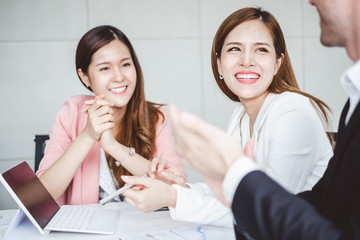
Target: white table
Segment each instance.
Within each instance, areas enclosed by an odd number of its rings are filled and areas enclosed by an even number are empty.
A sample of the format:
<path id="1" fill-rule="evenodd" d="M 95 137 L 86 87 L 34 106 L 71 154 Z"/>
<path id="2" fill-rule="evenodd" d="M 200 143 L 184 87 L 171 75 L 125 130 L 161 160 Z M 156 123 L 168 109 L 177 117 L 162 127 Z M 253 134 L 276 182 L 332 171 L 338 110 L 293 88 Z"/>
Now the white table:
<path id="1" fill-rule="evenodd" d="M 125 202 L 121 202 L 119 203 L 110 203 L 103 206 L 116 211 L 120 211 L 120 217 L 116 233 L 112 235 L 105 235 L 83 234 L 74 233 L 52 232 L 47 235 L 41 235 L 29 222 L 28 226 L 21 226 L 6 239 L 77 239 L 94 239 L 113 240 L 132 239 L 130 240 L 143 239 L 155 240 L 160 239 L 169 239 L 173 240 L 178 239 L 192 239 L 190 240 L 202 239 L 212 240 L 223 239 L 230 240 L 235 239 L 233 229 L 229 228 L 216 227 L 207 225 L 203 226 L 196 224 L 172 220 L 168 211 L 162 211 L 145 214 L 140 212 L 130 205 Z M 17 210 L 2 210 L 0 213 L 0 232 L 0 239 L 4 239 L 4 235 L 11 220 Z M 132 236 L 132 238 L 124 238 L 124 236 Z M 176 238 L 176 235 L 181 236 L 181 238 Z"/>

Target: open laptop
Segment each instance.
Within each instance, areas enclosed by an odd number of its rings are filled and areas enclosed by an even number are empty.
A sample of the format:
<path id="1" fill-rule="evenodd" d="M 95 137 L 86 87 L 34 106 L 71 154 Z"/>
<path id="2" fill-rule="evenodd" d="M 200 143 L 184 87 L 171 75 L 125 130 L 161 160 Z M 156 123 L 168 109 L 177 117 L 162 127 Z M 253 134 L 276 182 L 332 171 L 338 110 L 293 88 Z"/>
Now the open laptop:
<path id="1" fill-rule="evenodd" d="M 47 190 L 33 171 L 25 161 L 1 174 L 0 179 L 7 190 L 17 203 L 22 211 L 25 213 L 28 218 L 42 234 L 47 234 L 51 231 L 74 232 L 84 233 L 111 234 L 115 232 L 118 223 L 120 212 L 96 206 L 76 205 L 65 205 L 60 207 Z M 65 217 L 71 218 L 66 220 L 62 214 L 69 211 L 71 212 Z M 69 226 L 63 226 L 61 222 Z"/>

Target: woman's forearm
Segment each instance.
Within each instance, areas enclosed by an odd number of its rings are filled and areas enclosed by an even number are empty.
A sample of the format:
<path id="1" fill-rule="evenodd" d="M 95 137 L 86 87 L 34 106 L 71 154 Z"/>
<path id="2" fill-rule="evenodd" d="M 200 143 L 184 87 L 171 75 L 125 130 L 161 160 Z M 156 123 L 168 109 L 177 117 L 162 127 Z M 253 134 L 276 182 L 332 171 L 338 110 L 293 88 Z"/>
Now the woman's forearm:
<path id="1" fill-rule="evenodd" d="M 39 177 L 41 181 L 47 189 L 54 199 L 60 198 L 65 191 L 72 180 L 76 172 L 87 155 L 93 145 L 96 141 L 92 138 L 84 131 L 82 131 L 60 158 Z"/>
<path id="2" fill-rule="evenodd" d="M 145 174 L 149 171 L 149 167 L 151 162 L 140 155 L 135 153 L 134 155 L 130 155 L 130 148 L 126 147 L 115 140 L 111 145 L 105 146 L 104 145 L 104 150 L 118 161 L 119 161 L 122 166 L 135 176 L 141 176 Z"/>

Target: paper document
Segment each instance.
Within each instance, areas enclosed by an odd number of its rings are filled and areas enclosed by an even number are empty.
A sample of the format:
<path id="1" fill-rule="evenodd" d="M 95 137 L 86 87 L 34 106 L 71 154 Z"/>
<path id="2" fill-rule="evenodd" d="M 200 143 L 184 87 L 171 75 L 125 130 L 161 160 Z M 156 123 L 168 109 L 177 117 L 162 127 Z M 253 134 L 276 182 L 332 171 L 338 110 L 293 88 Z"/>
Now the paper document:
<path id="1" fill-rule="evenodd" d="M 163 231 L 159 232 L 127 235 L 120 236 L 118 240 L 198 240 L 227 239 L 225 236 L 229 234 L 224 232 L 226 231 L 222 231 L 222 228 L 211 226 L 195 226 L 193 227 L 179 228 L 179 229 Z"/>

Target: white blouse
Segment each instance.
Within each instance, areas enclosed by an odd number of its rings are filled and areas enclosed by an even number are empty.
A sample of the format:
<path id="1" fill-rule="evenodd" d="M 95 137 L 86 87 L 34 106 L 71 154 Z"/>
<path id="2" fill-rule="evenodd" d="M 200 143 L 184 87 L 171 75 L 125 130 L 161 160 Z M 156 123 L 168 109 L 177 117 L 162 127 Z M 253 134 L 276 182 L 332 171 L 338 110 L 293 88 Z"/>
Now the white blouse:
<path id="1" fill-rule="evenodd" d="M 318 114 L 308 98 L 296 93 L 286 92 L 279 94 L 268 94 L 259 112 L 253 127 L 254 150 L 257 166 L 289 191 L 295 193 L 310 189 L 322 176 L 333 153 L 332 149 Z M 205 183 L 198 183 L 190 186 L 195 189 L 186 189 L 175 185 L 178 193 L 176 208 L 169 208 L 172 218 L 176 220 L 189 221 L 204 224 L 211 224 L 232 227 L 232 217 L 230 209 L 224 206 L 213 196 Z M 241 103 L 235 110 L 230 122 L 228 133 L 237 140 L 244 147 L 250 137 L 250 119 Z"/>
<path id="2" fill-rule="evenodd" d="M 112 173 L 108 165 L 105 154 L 104 150 L 101 148 L 100 149 L 99 178 L 99 199 L 103 199 L 117 190 L 117 188 L 115 185 L 115 181 Z M 120 197 L 116 196 L 112 201 L 120 201 Z"/>
<path id="3" fill-rule="evenodd" d="M 332 149 L 320 119 L 315 109 L 308 98 L 296 93 L 285 92 L 280 94 L 269 94 L 263 104 L 259 112 L 253 127 L 254 151 L 257 165 L 270 176 L 288 190 L 294 193 L 311 189 L 314 184 L 321 178 L 333 153 Z M 230 125 L 229 124 L 228 133 L 240 142 L 243 148 L 250 138 L 250 120 L 242 105 L 235 109 Z"/>

